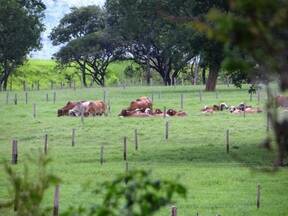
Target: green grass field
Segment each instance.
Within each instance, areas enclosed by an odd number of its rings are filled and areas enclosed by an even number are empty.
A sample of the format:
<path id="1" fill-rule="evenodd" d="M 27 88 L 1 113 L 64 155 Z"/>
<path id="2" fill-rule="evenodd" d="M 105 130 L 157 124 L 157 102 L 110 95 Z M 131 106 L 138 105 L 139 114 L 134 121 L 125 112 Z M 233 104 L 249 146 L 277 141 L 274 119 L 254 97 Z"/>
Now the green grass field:
<path id="1" fill-rule="evenodd" d="M 22 168 L 22 164 L 27 160 L 25 155 L 31 154 L 37 157 L 38 149 L 43 149 L 44 133 L 48 134 L 49 154 L 53 160 L 50 169 L 62 179 L 60 195 L 60 212 L 72 205 L 89 204 L 95 199 L 88 191 L 83 189 L 88 184 L 92 188 L 105 180 L 112 180 L 116 174 L 125 172 L 122 149 L 124 136 L 128 136 L 128 159 L 130 169 L 139 168 L 151 170 L 155 178 L 159 178 L 179 180 L 188 190 L 187 199 L 175 199 L 179 216 L 200 215 L 245 216 L 249 215 L 266 216 L 288 216 L 287 196 L 288 192 L 288 171 L 286 167 L 276 172 L 263 172 L 265 168 L 270 168 L 275 156 L 275 151 L 269 152 L 259 148 L 259 144 L 266 136 L 266 121 L 265 114 L 247 114 L 245 119 L 242 115 L 234 115 L 227 112 L 221 112 L 210 115 L 204 115 L 199 111 L 203 106 L 223 102 L 234 105 L 244 102 L 257 107 L 257 96 L 250 102 L 246 88 L 238 90 L 232 87 L 218 86 L 218 100 L 215 93 L 203 92 L 201 102 L 199 98 L 199 90 L 204 86 L 196 86 L 154 87 L 106 88 L 108 98 L 111 102 L 111 114 L 107 117 L 85 118 L 83 126 L 79 118 L 67 117 L 57 117 L 56 111 L 70 100 L 91 100 L 103 98 L 103 89 L 95 88 L 91 89 L 57 90 L 56 103 L 52 102 L 53 92 L 44 90 L 29 92 L 28 97 L 28 104 L 25 104 L 25 92 L 18 92 L 18 105 L 13 104 L 14 93 L 10 92 L 8 106 L 6 102 L 6 92 L 0 93 L 0 161 L 11 161 L 11 139 L 17 139 L 19 147 L 19 163 L 17 167 Z M 170 131 L 168 142 L 164 138 L 164 118 L 121 118 L 117 116 L 121 109 L 127 107 L 130 101 L 144 95 L 151 97 L 153 92 L 154 108 L 162 107 L 180 109 L 180 93 L 184 94 L 184 109 L 189 115 L 184 118 L 169 118 Z M 6 175 L 1 165 L 0 172 L 0 200 L 4 200 L 8 196 Z M 256 209 L 256 190 L 257 184 L 261 184 L 261 209 Z M 46 194 L 44 205 L 53 205 L 53 188 Z M 134 131 L 137 127 L 139 134 L 139 151 L 134 151 Z M 230 132 L 230 154 L 226 154 L 225 135 L 228 128 Z M 100 145 L 104 145 L 104 154 L 105 162 L 102 167 L 99 162 Z M 71 138 L 72 128 L 76 128 L 76 147 L 71 147 Z M 170 206 L 167 206 L 155 215 L 170 216 Z M 37 117 L 33 120 L 32 113 L 32 103 L 36 103 Z M 13 215 L 12 211 L 1 210 L 0 215 Z M 265 99 L 263 90 L 259 107 L 263 107 Z M 46 103 L 46 93 L 49 93 L 49 101 Z"/>

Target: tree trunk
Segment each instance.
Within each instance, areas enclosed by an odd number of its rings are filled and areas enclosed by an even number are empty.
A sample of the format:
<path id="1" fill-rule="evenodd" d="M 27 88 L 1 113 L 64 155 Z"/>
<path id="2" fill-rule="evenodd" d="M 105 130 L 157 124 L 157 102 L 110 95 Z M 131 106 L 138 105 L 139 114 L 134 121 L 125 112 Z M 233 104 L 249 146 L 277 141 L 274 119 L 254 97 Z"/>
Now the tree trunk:
<path id="1" fill-rule="evenodd" d="M 204 68 L 202 70 L 202 82 L 204 86 L 206 83 L 206 68 L 204 65 Z"/>
<path id="2" fill-rule="evenodd" d="M 84 62 L 84 66 L 83 66 L 81 71 L 82 73 L 82 82 L 85 88 L 86 87 L 87 87 L 86 72 L 86 66 Z"/>
<path id="3" fill-rule="evenodd" d="M 209 72 L 208 79 L 206 83 L 206 91 L 215 91 L 216 87 L 217 80 L 219 71 L 219 66 L 211 65 L 209 68 Z"/>
<path id="4" fill-rule="evenodd" d="M 146 65 L 147 69 L 146 74 L 146 82 L 149 87 L 151 84 L 151 69 L 149 61 L 149 56 L 148 54 L 148 59 Z"/>

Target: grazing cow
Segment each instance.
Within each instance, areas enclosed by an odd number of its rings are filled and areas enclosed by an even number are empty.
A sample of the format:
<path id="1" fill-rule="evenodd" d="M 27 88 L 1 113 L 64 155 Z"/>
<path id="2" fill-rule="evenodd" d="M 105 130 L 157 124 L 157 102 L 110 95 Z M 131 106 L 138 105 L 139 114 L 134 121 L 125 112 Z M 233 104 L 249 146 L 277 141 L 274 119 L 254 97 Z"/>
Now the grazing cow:
<path id="1" fill-rule="evenodd" d="M 277 96 L 276 95 L 276 99 L 275 97 L 277 107 L 282 107 L 287 109 L 288 107 L 288 97 L 281 95 Z"/>
<path id="2" fill-rule="evenodd" d="M 66 115 L 69 115 L 69 111 L 75 107 L 77 103 L 78 102 L 69 101 L 63 108 L 59 109 L 58 110 L 58 117 Z"/>
<path id="3" fill-rule="evenodd" d="M 143 112 L 148 108 L 150 108 L 152 111 L 152 101 L 147 97 L 143 96 L 139 98 L 134 101 L 133 101 L 130 103 L 130 107 L 127 109 L 131 111 L 138 109 L 142 111 Z"/>

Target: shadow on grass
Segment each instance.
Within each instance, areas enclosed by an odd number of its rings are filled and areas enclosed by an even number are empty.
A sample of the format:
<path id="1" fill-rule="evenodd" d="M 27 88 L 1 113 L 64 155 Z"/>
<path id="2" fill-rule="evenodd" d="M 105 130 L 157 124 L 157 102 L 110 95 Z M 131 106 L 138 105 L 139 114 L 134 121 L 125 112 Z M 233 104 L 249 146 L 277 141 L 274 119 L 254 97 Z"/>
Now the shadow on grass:
<path id="1" fill-rule="evenodd" d="M 161 149 L 150 151 L 149 150 L 138 155 L 133 157 L 133 160 L 138 161 L 147 161 L 161 163 L 181 163 L 210 164 L 214 164 L 218 165 L 221 164 L 229 166 L 232 164 L 240 164 L 245 166 L 258 167 L 264 167 L 271 166 L 275 157 L 275 153 L 271 151 L 269 153 L 268 151 L 258 147 L 258 144 L 245 145 L 237 146 L 230 147 L 229 155 L 227 152 L 225 147 L 221 148 L 217 146 L 207 145 L 191 147 L 169 148 Z"/>

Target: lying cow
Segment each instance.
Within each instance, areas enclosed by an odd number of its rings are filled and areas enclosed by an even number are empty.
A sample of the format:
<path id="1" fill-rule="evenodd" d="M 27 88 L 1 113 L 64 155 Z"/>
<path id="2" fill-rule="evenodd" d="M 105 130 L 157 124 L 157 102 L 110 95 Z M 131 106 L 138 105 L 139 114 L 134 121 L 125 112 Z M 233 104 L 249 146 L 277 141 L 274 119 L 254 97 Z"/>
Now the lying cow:
<path id="1" fill-rule="evenodd" d="M 69 110 L 69 115 L 72 116 L 81 116 L 82 114 L 82 112 L 85 117 L 92 115 L 92 116 L 101 115 L 106 113 L 107 106 L 106 105 L 103 101 L 97 100 L 99 101 L 89 101 L 79 102 L 75 105 L 73 109 Z"/>
<path id="2" fill-rule="evenodd" d="M 213 113 L 215 111 L 222 111 L 229 108 L 227 104 L 226 103 L 222 103 L 219 105 L 214 104 L 212 107 L 206 106 L 202 109 L 200 110 L 204 113 Z"/>
<path id="3" fill-rule="evenodd" d="M 183 111 L 177 111 L 172 109 L 168 109 L 167 112 L 168 115 L 171 116 L 187 116 L 187 113 Z"/>
<path id="4" fill-rule="evenodd" d="M 123 109 L 120 113 L 119 116 L 124 117 L 150 117 L 151 115 L 138 109 L 134 110 Z"/>
<path id="5" fill-rule="evenodd" d="M 251 106 L 247 107 L 239 107 L 241 108 L 237 107 L 231 106 L 230 111 L 231 113 L 236 114 L 240 114 L 244 112 L 245 110 L 245 113 L 257 113 L 264 112 L 259 108 L 252 108 Z"/>
<path id="6" fill-rule="evenodd" d="M 148 108 L 152 110 L 152 103 L 151 99 L 145 96 L 143 96 L 131 102 L 129 107 L 128 110 L 130 111 L 137 110 L 137 109 L 142 111 L 143 112 Z"/>

